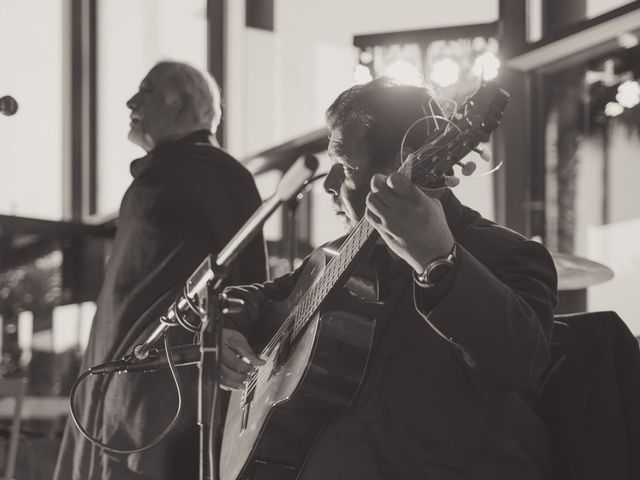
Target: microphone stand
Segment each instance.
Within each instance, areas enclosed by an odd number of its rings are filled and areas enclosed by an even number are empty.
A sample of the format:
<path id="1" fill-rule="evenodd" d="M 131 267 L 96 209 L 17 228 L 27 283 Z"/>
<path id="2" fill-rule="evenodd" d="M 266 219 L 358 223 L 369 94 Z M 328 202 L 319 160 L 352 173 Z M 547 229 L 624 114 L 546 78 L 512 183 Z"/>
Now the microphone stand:
<path id="1" fill-rule="evenodd" d="M 219 392 L 219 349 L 222 327 L 221 315 L 242 305 L 242 301 L 227 298 L 225 294 L 220 292 L 227 276 L 230 264 L 256 235 L 264 223 L 279 205 L 289 200 L 305 188 L 318 166 L 318 160 L 311 155 L 299 160 L 283 177 L 275 194 L 260 207 L 218 254 L 215 259 L 210 255 L 205 259 L 187 281 L 182 294 L 170 307 L 158 326 L 143 343 L 134 348 L 133 357 L 139 361 L 147 359 L 154 343 L 172 326 L 180 325 L 190 331 L 197 331 L 199 335 L 200 353 L 198 389 L 198 422 L 200 433 L 200 480 L 219 480 L 219 473 L 217 463 L 213 457 L 217 454 L 216 429 L 220 415 L 218 398 Z"/>
<path id="2" fill-rule="evenodd" d="M 200 480 L 215 480 L 219 479 L 218 463 L 215 458 L 218 453 L 218 434 L 217 427 L 220 423 L 222 413 L 220 408 L 218 379 L 219 375 L 219 359 L 220 355 L 219 348 L 222 330 L 222 323 L 221 315 L 224 310 L 224 294 L 217 294 L 209 305 L 206 319 L 203 323 L 200 332 L 200 349 L 201 359 L 198 365 L 199 372 L 198 377 L 198 396 L 197 421 L 199 428 L 199 443 L 200 447 L 199 464 Z"/>
<path id="3" fill-rule="evenodd" d="M 318 166 L 318 159 L 312 156 L 307 156 L 297 161 L 286 173 L 278 186 L 276 193 L 261 205 L 234 236 L 218 254 L 214 260 L 211 254 L 201 263 L 187 281 L 182 293 L 168 309 L 156 328 L 143 343 L 134 348 L 133 354 L 137 360 L 146 360 L 153 345 L 171 326 L 180 325 L 196 334 L 207 313 L 208 292 L 219 290 L 227 275 L 230 264 L 255 236 L 263 224 L 279 206 L 294 197 L 306 187 Z M 227 299 L 224 308 L 230 308 L 238 305 L 238 301 Z"/>

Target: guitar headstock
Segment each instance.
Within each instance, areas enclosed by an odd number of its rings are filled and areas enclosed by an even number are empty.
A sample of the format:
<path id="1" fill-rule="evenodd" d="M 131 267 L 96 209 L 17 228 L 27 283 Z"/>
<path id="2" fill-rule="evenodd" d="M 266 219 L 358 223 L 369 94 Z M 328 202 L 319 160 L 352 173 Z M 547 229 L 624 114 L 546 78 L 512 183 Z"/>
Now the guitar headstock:
<path id="1" fill-rule="evenodd" d="M 468 175 L 475 169 L 475 164 L 462 164 L 461 160 L 471 151 L 477 148 L 478 144 L 487 141 L 500 122 L 510 97 L 508 93 L 493 83 L 487 83 L 482 86 L 461 105 L 448 120 L 437 119 L 433 122 L 439 124 L 437 135 L 433 135 L 423 143 L 421 147 L 410 155 L 401 168 L 402 172 L 411 178 L 415 184 L 429 188 L 438 188 L 444 186 L 444 177 L 453 175 L 453 166 L 457 164 L 463 168 L 463 174 Z"/>

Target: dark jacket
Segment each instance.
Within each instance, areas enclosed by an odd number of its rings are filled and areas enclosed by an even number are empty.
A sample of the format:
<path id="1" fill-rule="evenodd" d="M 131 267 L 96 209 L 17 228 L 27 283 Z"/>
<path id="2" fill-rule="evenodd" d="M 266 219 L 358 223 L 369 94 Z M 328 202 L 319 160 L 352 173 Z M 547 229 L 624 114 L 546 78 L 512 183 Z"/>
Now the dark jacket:
<path id="1" fill-rule="evenodd" d="M 640 480 L 640 354 L 637 341 L 617 314 L 613 312 L 592 312 L 556 316 L 551 346 L 552 364 L 539 400 L 539 413 L 549 428 L 554 480 L 593 480 L 607 478 L 619 480 Z"/>
<path id="2" fill-rule="evenodd" d="M 390 272 L 384 274 L 391 292 L 377 320 L 377 339 L 365 381 L 353 409 L 324 430 L 311 453 L 301 478 L 306 480 L 369 479 L 466 479 L 519 480 L 545 478 L 549 465 L 545 427 L 532 410 L 532 400 L 536 397 L 539 379 L 549 360 L 549 340 L 556 300 L 557 276 L 551 257 L 543 246 L 482 218 L 478 213 L 460 204 L 452 193 L 442 199 L 447 221 L 460 248 L 455 270 L 449 273 L 437 291 L 425 290 L 415 285 L 409 270 L 403 262 L 390 259 Z M 291 290 L 300 270 L 265 285 L 264 290 L 271 299 L 283 299 Z"/>
<path id="3" fill-rule="evenodd" d="M 160 315 L 184 286 L 187 278 L 208 254 L 218 252 L 261 203 L 252 175 L 234 159 L 209 143 L 209 132 L 198 132 L 183 139 L 162 144 L 146 156 L 131 163 L 133 180 L 122 201 L 117 232 L 111 252 L 82 369 L 120 357 L 143 339 L 156 324 Z M 176 409 L 176 392 L 167 369 L 156 373 L 97 377 L 89 377 L 79 390 L 76 399 L 84 426 L 103 442 L 120 449 L 139 447 L 153 439 L 170 421 Z M 154 448 L 138 454 L 120 455 L 106 453 L 89 444 L 69 421 L 65 432 L 55 476 L 56 480 L 166 479 L 183 478 L 197 478 L 198 444 L 195 425 L 197 376 L 195 367 L 181 368 L 186 395 L 182 419 L 176 430 Z M 260 235 L 236 260 L 230 271 L 229 283 L 246 283 L 266 280 L 266 260 L 263 240 Z M 170 336 L 174 345 L 191 343 L 193 336 L 175 327 Z"/>

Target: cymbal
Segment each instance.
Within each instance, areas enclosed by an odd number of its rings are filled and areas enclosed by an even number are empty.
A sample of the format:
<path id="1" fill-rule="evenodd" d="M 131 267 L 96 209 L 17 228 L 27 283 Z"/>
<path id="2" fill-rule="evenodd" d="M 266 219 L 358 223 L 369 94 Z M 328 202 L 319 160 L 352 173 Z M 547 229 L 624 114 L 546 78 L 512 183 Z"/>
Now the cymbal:
<path id="1" fill-rule="evenodd" d="M 570 290 L 577 290 L 582 289 L 608 281 L 614 276 L 614 272 L 608 267 L 600 263 L 581 257 L 569 254 L 557 252 L 550 252 L 557 270 L 558 276 L 558 289 L 563 291 Z"/>

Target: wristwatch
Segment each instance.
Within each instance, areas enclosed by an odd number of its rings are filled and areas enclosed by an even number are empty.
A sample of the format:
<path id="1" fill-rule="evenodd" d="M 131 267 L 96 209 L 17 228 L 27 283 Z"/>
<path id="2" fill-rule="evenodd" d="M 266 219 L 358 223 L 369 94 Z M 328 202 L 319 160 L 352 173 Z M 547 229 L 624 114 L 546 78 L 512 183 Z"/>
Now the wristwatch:
<path id="1" fill-rule="evenodd" d="M 414 274 L 415 279 L 421 287 L 430 288 L 435 286 L 453 269 L 457 255 L 457 246 L 455 243 L 451 251 L 447 256 L 436 259 L 428 263 L 421 274 Z"/>

